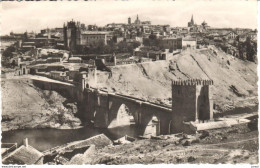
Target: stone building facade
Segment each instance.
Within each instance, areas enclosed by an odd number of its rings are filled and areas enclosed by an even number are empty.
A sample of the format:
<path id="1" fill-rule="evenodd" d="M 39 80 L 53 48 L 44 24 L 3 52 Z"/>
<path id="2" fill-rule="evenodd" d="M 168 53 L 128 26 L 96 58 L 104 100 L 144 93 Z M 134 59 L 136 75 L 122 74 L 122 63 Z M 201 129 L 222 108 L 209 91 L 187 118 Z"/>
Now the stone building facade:
<path id="1" fill-rule="evenodd" d="M 86 28 L 84 24 L 80 24 L 80 22 L 74 22 L 73 20 L 69 22 L 68 22 L 66 26 L 64 23 L 64 44 L 65 48 L 73 52 L 76 50 L 77 46 L 94 46 L 98 44 L 99 42 L 103 42 L 104 45 L 108 44 L 107 43 L 108 32 L 94 31 L 86 31 Z"/>
<path id="2" fill-rule="evenodd" d="M 163 47 L 165 49 L 174 49 L 172 50 L 182 49 L 182 38 L 178 38 L 171 37 L 167 38 L 164 38 L 160 40 L 160 44 L 159 45 Z"/>
<path id="3" fill-rule="evenodd" d="M 80 36 L 80 41 L 79 45 L 89 46 L 92 45 L 97 45 L 99 43 L 104 43 L 102 44 L 107 45 L 107 38 L 108 32 L 104 32 L 92 31 L 88 31 L 86 32 L 82 32 L 82 34 Z"/>

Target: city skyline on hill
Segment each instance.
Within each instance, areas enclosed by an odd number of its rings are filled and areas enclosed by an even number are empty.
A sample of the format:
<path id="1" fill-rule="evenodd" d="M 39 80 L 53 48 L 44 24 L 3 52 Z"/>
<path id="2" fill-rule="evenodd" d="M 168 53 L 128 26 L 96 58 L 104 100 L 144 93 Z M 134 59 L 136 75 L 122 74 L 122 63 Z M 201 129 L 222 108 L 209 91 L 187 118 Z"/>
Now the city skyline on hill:
<path id="1" fill-rule="evenodd" d="M 189 6 L 190 1 L 148 1 L 139 2 L 135 1 L 111 1 L 107 2 L 101 1 L 89 2 L 79 1 L 77 2 L 12 2 L 2 2 L 1 15 L 1 35 L 8 35 L 11 31 L 19 33 L 27 31 L 34 31 L 38 32 L 42 29 L 49 28 L 62 27 L 65 22 L 72 20 L 79 21 L 87 25 L 93 25 L 104 26 L 110 23 L 127 23 L 128 17 L 131 17 L 133 23 L 138 13 L 140 21 L 150 20 L 154 25 L 169 25 L 172 27 L 187 27 L 187 24 L 190 20 L 192 15 L 196 24 L 200 25 L 203 21 L 207 22 L 209 26 L 217 28 L 246 28 L 257 29 L 257 1 L 230 1 L 226 2 L 222 1 L 218 1 L 213 3 L 209 1 L 192 2 L 192 6 Z"/>

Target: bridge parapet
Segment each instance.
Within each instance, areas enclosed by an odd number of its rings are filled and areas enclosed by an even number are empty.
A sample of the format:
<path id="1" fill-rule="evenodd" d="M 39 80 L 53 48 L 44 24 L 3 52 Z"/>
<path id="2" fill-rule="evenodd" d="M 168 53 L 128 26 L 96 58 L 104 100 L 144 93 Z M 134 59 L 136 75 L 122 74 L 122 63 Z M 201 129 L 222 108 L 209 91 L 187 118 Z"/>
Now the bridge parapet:
<path id="1" fill-rule="evenodd" d="M 188 85 L 212 85 L 214 84 L 213 80 L 209 80 L 195 79 L 187 79 L 189 80 L 184 80 L 172 81 L 172 84 L 175 85 L 181 85 L 179 86 Z"/>

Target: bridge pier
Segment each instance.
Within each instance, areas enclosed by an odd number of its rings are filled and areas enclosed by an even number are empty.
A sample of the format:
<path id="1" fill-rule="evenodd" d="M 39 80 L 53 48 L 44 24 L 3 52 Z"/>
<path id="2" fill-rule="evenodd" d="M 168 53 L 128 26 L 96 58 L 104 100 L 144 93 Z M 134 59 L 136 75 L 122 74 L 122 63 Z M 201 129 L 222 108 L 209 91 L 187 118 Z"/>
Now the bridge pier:
<path id="1" fill-rule="evenodd" d="M 95 109 L 94 124 L 95 127 L 103 128 L 107 128 L 109 123 L 108 104 L 108 94 L 97 91 L 96 94 L 96 100 L 97 100 L 95 105 Z"/>

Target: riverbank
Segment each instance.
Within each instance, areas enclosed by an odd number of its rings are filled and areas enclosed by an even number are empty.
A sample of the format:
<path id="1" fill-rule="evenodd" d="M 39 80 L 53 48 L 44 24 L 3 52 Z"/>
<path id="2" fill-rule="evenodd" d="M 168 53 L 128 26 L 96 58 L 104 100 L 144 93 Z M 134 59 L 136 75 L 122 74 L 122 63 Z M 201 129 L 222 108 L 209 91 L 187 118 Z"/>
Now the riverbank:
<path id="1" fill-rule="evenodd" d="M 132 126 L 128 126 L 109 129 L 96 128 L 88 126 L 89 127 L 84 127 L 77 129 L 60 129 L 52 128 L 30 129 L 26 129 L 7 131 L 2 132 L 2 143 L 15 143 L 22 144 L 23 139 L 28 138 L 29 144 L 41 152 L 57 146 L 58 146 L 75 141 L 82 140 L 101 134 L 105 134 L 109 139 L 114 140 L 118 139 L 127 134 L 128 135 L 133 137 L 137 137 L 136 127 Z"/>
<path id="2" fill-rule="evenodd" d="M 98 148 L 88 153 L 87 157 L 79 157 L 80 154 L 75 151 L 73 155 L 68 155 L 72 158 L 77 156 L 76 162 L 72 164 L 106 164 L 110 165 L 129 164 L 159 164 L 163 163 L 172 164 L 181 164 L 185 163 L 196 164 L 217 164 L 222 163 L 237 164 L 241 163 L 254 164 L 258 164 L 258 150 L 259 146 L 258 135 L 258 115 L 248 115 L 249 123 L 234 125 L 230 127 L 211 130 L 198 131 L 198 133 L 191 135 L 182 134 L 164 135 L 159 136 L 148 139 L 141 139 L 137 138 L 135 141 L 121 144 L 119 145 L 113 144 L 100 148 Z M 81 132 L 70 130 L 72 132 L 60 132 L 66 130 L 40 129 L 41 131 L 35 129 L 33 130 L 23 130 L 28 132 L 20 132 L 19 138 L 28 138 L 30 145 L 41 151 L 46 151 L 46 149 L 60 149 L 56 146 L 64 147 L 70 144 L 86 141 L 91 137 L 102 134 L 102 132 L 91 132 L 94 134 L 89 134 L 92 130 L 81 130 Z M 49 157 L 48 164 L 57 164 L 55 160 L 49 160 L 55 157 Z M 64 154 L 62 149 L 60 152 L 62 156 L 69 156 Z M 76 151 L 84 151 L 82 146 Z M 3 134 L 3 138 L 11 136 Z M 74 152 L 69 149 L 66 150 L 70 153 Z M 98 144 L 104 144 L 101 140 Z M 88 145 L 97 144 L 93 142 Z M 70 164 L 70 162 L 66 163 L 63 164 Z M 45 142 L 51 142 L 48 144 Z"/>
<path id="3" fill-rule="evenodd" d="M 58 93 L 54 91 L 42 90 L 36 87 L 32 83 L 30 79 L 22 78 L 7 79 L 3 77 L 1 81 L 2 101 L 2 131 L 7 131 L 19 129 L 46 128 L 71 129 L 80 128 L 82 123 L 79 118 L 75 117 L 75 115 L 78 111 L 77 107 L 77 103 L 64 97 Z"/>
<path id="4" fill-rule="evenodd" d="M 181 164 L 185 163 L 200 164 L 206 163 L 211 164 L 227 163 L 234 164 L 242 163 L 253 164 L 258 164 L 258 136 L 257 123 L 254 123 L 256 127 L 252 127 L 252 123 L 248 124 L 242 124 L 226 128 L 204 131 L 192 136 L 185 136 L 181 135 L 176 137 L 172 135 L 166 136 L 162 136 L 162 139 L 152 139 L 138 140 L 132 143 L 115 146 L 109 146 L 98 150 L 87 159 L 92 160 L 90 164 L 106 164 L 110 165 L 119 164 L 158 164 L 162 163 L 173 164 Z M 187 143 L 188 140 L 192 143 Z"/>

